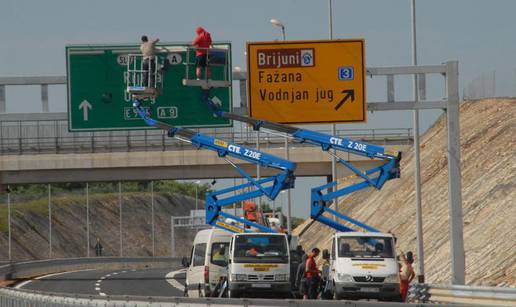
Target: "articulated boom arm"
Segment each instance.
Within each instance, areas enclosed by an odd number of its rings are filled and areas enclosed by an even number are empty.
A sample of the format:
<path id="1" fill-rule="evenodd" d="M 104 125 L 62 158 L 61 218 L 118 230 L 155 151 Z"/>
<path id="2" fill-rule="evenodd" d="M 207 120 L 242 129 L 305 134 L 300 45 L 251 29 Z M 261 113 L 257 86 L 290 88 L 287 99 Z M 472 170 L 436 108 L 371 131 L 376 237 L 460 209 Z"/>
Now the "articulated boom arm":
<path id="1" fill-rule="evenodd" d="M 140 101 L 134 100 L 133 105 L 139 116 L 145 121 L 147 125 L 156 127 L 167 131 L 169 137 L 175 137 L 190 142 L 199 149 L 203 148 L 214 151 L 241 174 L 248 182 L 234 187 L 212 192 L 206 193 L 206 222 L 214 226 L 234 232 L 242 232 L 247 231 L 246 227 L 231 225 L 225 222 L 224 219 L 231 219 L 245 225 L 257 228 L 263 232 L 276 232 L 264 226 L 241 218 L 222 211 L 223 207 L 242 201 L 263 196 L 267 196 L 269 199 L 274 200 L 282 190 L 293 188 L 295 179 L 294 174 L 296 164 L 290 161 L 259 151 L 201 134 L 194 131 L 169 125 L 155 120 L 150 117 L 147 109 L 142 107 Z M 232 157 L 265 167 L 269 167 L 278 169 L 278 174 L 258 180 L 254 179 L 240 167 L 227 158 Z M 232 192 L 241 191 L 244 189 L 250 190 L 234 196 Z M 231 194 L 231 196 L 222 197 L 225 194 Z"/>
<path id="2" fill-rule="evenodd" d="M 363 179 L 361 182 L 342 188 L 337 187 L 338 182 L 334 181 L 325 185 L 312 189 L 311 194 L 311 218 L 327 225 L 339 231 L 353 231 L 354 229 L 338 223 L 323 215 L 326 212 L 342 219 L 353 225 L 369 231 L 373 231 L 377 232 L 377 230 L 369 226 L 351 218 L 341 214 L 327 206 L 329 202 L 335 199 L 367 187 L 373 187 L 377 189 L 381 189 L 385 182 L 391 179 L 400 177 L 400 168 L 399 163 L 401 159 L 401 152 L 389 153 L 381 146 L 339 137 L 319 132 L 308 130 L 231 113 L 226 112 L 220 109 L 218 105 L 211 100 L 206 92 L 204 98 L 208 106 L 217 116 L 247 123 L 253 126 L 255 130 L 263 128 L 288 134 L 300 143 L 308 143 L 316 146 L 320 146 L 322 150 L 335 157 L 337 162 L 349 169 L 359 177 Z M 344 152 L 369 158 L 384 161 L 381 165 L 365 171 L 360 170 L 350 162 L 340 157 L 330 149 L 340 152 Z M 328 192 L 331 187 L 332 191 Z"/>

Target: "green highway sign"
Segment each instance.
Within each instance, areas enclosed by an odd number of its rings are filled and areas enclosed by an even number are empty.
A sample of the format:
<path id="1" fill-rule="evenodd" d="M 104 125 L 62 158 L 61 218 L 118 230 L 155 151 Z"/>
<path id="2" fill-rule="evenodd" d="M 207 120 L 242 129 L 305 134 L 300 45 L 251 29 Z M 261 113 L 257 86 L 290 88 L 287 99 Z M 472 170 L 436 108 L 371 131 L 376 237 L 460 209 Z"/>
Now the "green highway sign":
<path id="1" fill-rule="evenodd" d="M 139 54 L 139 44 L 125 44 L 123 45 L 70 45 L 66 47 L 67 64 L 68 123 L 70 131 L 92 131 L 150 129 L 132 108 L 131 96 L 126 92 L 127 81 L 129 77 L 127 70 L 128 54 Z M 204 90 L 199 86 L 188 86 L 182 85 L 188 71 L 189 79 L 195 78 L 195 56 L 193 50 L 187 51 L 187 44 L 162 43 L 157 45 L 157 56 L 163 59 L 167 59 L 170 64 L 162 75 L 162 93 L 155 99 L 143 103 L 153 118 L 171 125 L 185 127 L 222 127 L 231 126 L 232 122 L 226 119 L 215 117 L 201 98 Z M 231 85 L 231 43 L 214 43 L 214 48 L 227 50 L 227 65 L 215 65 L 211 66 L 213 80 L 222 80 L 226 77 Z M 210 97 L 216 97 L 221 102 L 222 108 L 226 111 L 231 111 L 232 101 L 232 90 L 230 85 L 229 87 L 210 88 Z"/>

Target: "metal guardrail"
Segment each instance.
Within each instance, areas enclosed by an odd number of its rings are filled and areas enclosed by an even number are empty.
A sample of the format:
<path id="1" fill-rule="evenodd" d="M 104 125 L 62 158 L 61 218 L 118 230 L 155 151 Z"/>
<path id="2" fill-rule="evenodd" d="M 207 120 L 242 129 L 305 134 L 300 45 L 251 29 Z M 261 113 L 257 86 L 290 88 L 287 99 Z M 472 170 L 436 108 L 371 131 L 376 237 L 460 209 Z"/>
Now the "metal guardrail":
<path id="1" fill-rule="evenodd" d="M 516 306 L 516 288 L 484 287 L 466 286 L 454 285 L 450 286 L 430 285 L 429 289 L 430 299 L 429 297 L 430 302 L 449 303 L 461 303 L 469 305 L 507 306 Z"/>
<path id="2" fill-rule="evenodd" d="M 75 294 L 71 295 L 52 293 L 43 293 L 34 291 L 18 290 L 4 288 L 0 290 L 0 306 L 24 307 L 27 306 L 50 306 L 54 307 L 71 306 L 104 306 L 108 307 L 113 306 L 119 307 L 124 306 L 158 306 L 162 307 L 173 306 L 287 306 L 291 307 L 306 306 L 317 306 L 321 307 L 340 306 L 344 305 L 348 307 L 393 306 L 394 307 L 415 306 L 424 307 L 437 305 L 431 304 L 413 304 L 360 301 L 341 301 L 319 300 L 295 300 L 291 299 L 285 300 L 247 298 L 243 299 L 211 298 L 162 297 L 122 296 L 107 296 L 103 297 L 99 296 Z"/>
<path id="3" fill-rule="evenodd" d="M 469 286 L 457 285 L 447 285 L 421 284 L 413 284 L 409 290 L 408 300 L 412 302 L 451 303 L 457 303 L 464 304 L 468 306 L 516 306 L 516 288 L 488 287 Z"/>
<path id="4" fill-rule="evenodd" d="M 28 278 L 40 275 L 73 270 L 88 269 L 94 268 L 96 269 L 107 268 L 111 269 L 124 268 L 145 268 L 149 267 L 156 268 L 172 267 L 181 265 L 180 258 L 160 257 L 97 257 L 93 258 L 73 258 L 53 259 L 36 261 L 20 262 L 7 264 L 0 266 L 0 280 L 8 280 L 24 278 Z"/>
<path id="5" fill-rule="evenodd" d="M 380 303 L 364 301 L 313 301 L 291 300 L 247 299 L 160 297 L 118 296 L 100 296 L 77 294 L 47 293 L 18 289 L 0 288 L 0 306 L 64 306 L 189 306 L 193 304 L 209 306 L 335 306 L 343 305 L 360 307 L 367 306 L 407 306 L 407 304 L 395 303 Z M 27 278 L 50 273 L 92 268 L 99 269 L 108 268 L 112 269 L 125 268 L 171 268 L 180 266 L 180 258 L 158 257 L 128 257 L 124 258 L 114 257 L 96 257 L 94 258 L 71 258 L 13 263 L 0 266 L 0 280 Z M 516 306 L 516 288 L 505 288 L 483 287 L 431 285 L 414 284 L 410 289 L 412 301 L 421 301 L 414 306 L 434 306 L 434 302 L 440 306 L 444 304 L 452 304 L 456 306 Z"/>
<path id="6" fill-rule="evenodd" d="M 45 120 L 38 116 L 36 121 L 25 115 L 23 119 L 9 119 L 7 115 L 0 115 L 0 155 L 11 155 L 61 153 L 126 152 L 143 151 L 157 151 L 182 150 L 187 146 L 184 142 L 168 137 L 164 131 L 158 130 L 128 131 L 82 132 L 69 132 L 67 121 L 55 115 L 60 113 L 47 113 L 52 120 Z M 410 145 L 412 141 L 412 128 L 395 128 L 393 129 L 341 129 L 337 131 L 337 135 L 384 145 L 390 144 L 401 145 Z M 215 137 L 231 141 L 240 144 L 256 144 L 257 134 L 253 131 L 238 131 L 228 128 L 212 128 L 198 130 Z M 260 137 L 260 144 L 267 146 L 284 146 L 284 137 L 275 133 L 261 132 Z M 329 133 L 330 131 L 319 130 Z"/>

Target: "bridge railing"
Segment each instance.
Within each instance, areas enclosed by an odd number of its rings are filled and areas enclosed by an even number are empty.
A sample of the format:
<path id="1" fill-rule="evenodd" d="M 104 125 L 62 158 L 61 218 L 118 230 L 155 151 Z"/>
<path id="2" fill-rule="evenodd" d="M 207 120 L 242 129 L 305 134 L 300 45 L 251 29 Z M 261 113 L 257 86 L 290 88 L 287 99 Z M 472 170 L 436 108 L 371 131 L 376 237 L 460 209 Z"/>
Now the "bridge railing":
<path id="1" fill-rule="evenodd" d="M 6 114 L 0 115 L 0 155 L 40 154 L 51 153 L 81 153 L 114 152 L 154 151 L 182 150 L 188 145 L 183 142 L 166 136 L 166 132 L 159 130 L 83 132 L 69 132 L 66 119 L 59 117 L 64 117 L 65 113 L 47 113 L 51 119 L 47 120 L 41 119 L 31 120 L 31 116 L 25 115 L 18 120 L 14 114 L 10 116 Z M 412 128 L 395 128 L 393 129 L 341 129 L 337 131 L 337 135 L 384 145 L 393 144 L 408 145 L 412 143 Z M 241 131 L 231 128 L 205 128 L 197 130 L 215 137 L 241 144 L 256 145 L 258 134 L 245 126 Z M 284 146 L 284 136 L 272 133 L 260 132 L 259 140 L 261 145 L 265 147 Z M 319 130 L 327 133 L 331 131 Z"/>

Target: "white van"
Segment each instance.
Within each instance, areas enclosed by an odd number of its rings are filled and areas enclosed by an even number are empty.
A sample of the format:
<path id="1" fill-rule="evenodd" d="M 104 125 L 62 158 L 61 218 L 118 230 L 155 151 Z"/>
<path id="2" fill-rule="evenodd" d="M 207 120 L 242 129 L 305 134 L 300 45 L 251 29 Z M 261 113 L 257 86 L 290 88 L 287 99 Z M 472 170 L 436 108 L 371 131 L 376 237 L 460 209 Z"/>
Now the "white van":
<path id="1" fill-rule="evenodd" d="M 229 245 L 232 235 L 230 232 L 216 228 L 199 230 L 194 240 L 191 255 L 186 274 L 186 288 L 189 297 L 210 297 L 221 277 L 225 277 L 227 273 L 227 262 L 229 249 Z"/>
<path id="2" fill-rule="evenodd" d="M 290 274 L 290 260 L 289 247 L 287 236 L 281 233 L 237 233 L 232 236 L 230 247 L 228 270 L 228 298 L 267 294 L 274 294 L 275 297 L 290 297 L 291 293 Z"/>
<path id="3" fill-rule="evenodd" d="M 400 291 L 399 266 L 396 259 L 394 235 L 388 233 L 366 232 L 343 232 L 334 234 L 332 242 L 330 265 L 330 280 L 333 280 L 333 289 L 335 298 L 340 299 L 344 298 L 348 299 L 371 298 L 383 300 L 392 300 L 397 301 L 401 300 Z"/>

